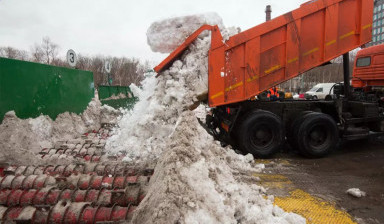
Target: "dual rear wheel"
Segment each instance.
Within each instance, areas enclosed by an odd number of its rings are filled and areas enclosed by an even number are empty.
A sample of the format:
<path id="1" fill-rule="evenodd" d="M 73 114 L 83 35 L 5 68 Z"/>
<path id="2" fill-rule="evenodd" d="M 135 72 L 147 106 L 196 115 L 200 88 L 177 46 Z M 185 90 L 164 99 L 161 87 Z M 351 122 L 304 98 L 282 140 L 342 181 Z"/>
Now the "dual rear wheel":
<path id="1" fill-rule="evenodd" d="M 245 119 L 241 123 L 237 133 L 237 141 L 240 148 L 243 152 L 252 154 L 256 157 L 261 158 L 266 158 L 271 156 L 276 153 L 279 149 L 284 139 L 285 134 L 282 121 L 278 116 L 268 111 L 258 110 L 247 115 Z"/>
<path id="2" fill-rule="evenodd" d="M 288 141 L 293 149 L 297 149 L 301 154 L 307 157 L 314 158 L 318 158 L 323 157 L 329 154 L 336 146 L 339 140 L 339 132 L 336 124 L 333 118 L 327 114 L 315 112 L 305 112 L 295 119 L 290 129 L 291 134 L 287 136 Z"/>
<path id="3" fill-rule="evenodd" d="M 303 156 L 314 158 L 322 157 L 328 154 L 336 147 L 338 140 L 338 129 L 334 120 L 328 115 L 322 113 L 312 112 L 305 112 L 297 117 L 288 130 L 287 137 L 288 141 L 293 148 L 298 150 Z M 277 152 L 284 143 L 285 135 L 285 130 L 284 125 L 280 117 L 268 111 L 258 110 L 247 115 L 240 125 L 237 134 L 237 141 L 240 149 L 246 153 L 250 153 L 259 158 L 268 158 Z"/>

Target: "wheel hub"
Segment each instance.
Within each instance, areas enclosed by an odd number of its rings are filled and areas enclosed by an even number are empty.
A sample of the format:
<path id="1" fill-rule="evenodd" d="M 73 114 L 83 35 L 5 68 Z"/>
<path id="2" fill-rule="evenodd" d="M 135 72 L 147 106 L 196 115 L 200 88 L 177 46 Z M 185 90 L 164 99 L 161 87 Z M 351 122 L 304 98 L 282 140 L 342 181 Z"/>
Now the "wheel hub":
<path id="1" fill-rule="evenodd" d="M 255 131 L 254 137 L 252 142 L 257 146 L 262 147 L 264 147 L 271 143 L 273 141 L 273 137 L 272 130 L 264 126 L 262 127 L 261 127 Z"/>
<path id="2" fill-rule="evenodd" d="M 309 143 L 313 146 L 317 147 L 322 145 L 326 142 L 327 138 L 327 132 L 325 128 L 321 126 L 315 126 L 309 133 Z"/>

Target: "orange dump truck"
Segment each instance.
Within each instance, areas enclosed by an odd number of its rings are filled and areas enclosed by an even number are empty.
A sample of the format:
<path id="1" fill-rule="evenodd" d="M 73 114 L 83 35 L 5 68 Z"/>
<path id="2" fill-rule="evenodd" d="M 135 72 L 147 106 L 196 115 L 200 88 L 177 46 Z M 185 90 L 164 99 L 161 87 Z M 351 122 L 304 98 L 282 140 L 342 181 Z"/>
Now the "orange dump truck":
<path id="1" fill-rule="evenodd" d="M 213 108 L 212 115 L 208 117 L 207 123 L 215 137 L 225 143 L 229 143 L 247 153 L 251 153 L 258 157 L 272 156 L 287 139 L 292 147 L 307 157 L 320 157 L 329 153 L 336 145 L 340 138 L 355 139 L 367 137 L 372 131 L 383 132 L 383 106 L 382 99 L 374 98 L 367 100 L 368 93 L 361 87 L 351 89 L 349 79 L 349 51 L 371 41 L 373 10 L 373 0 L 311 0 L 293 11 L 233 36 L 224 42 L 217 26 L 204 25 L 191 36 L 154 69 L 159 73 L 170 66 L 198 36 L 204 30 L 211 30 L 211 47 L 209 53 L 209 82 L 208 105 Z M 252 100 L 260 94 L 287 80 L 295 77 L 304 72 L 324 64 L 343 54 L 345 84 L 334 85 L 335 95 L 327 97 L 328 101 L 306 101 L 258 99 Z"/>

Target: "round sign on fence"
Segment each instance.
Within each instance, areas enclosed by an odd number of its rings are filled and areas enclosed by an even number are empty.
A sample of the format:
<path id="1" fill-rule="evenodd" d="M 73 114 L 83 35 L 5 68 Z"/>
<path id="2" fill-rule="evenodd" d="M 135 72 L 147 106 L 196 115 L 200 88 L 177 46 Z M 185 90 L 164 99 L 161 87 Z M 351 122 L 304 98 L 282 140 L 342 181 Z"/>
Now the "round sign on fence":
<path id="1" fill-rule="evenodd" d="M 109 61 L 105 61 L 105 63 L 104 67 L 106 72 L 109 73 L 111 72 L 111 67 L 112 69 L 111 63 Z"/>
<path id="2" fill-rule="evenodd" d="M 77 56 L 74 50 L 71 49 L 67 51 L 67 61 L 70 66 L 74 68 L 76 66 L 77 62 Z"/>

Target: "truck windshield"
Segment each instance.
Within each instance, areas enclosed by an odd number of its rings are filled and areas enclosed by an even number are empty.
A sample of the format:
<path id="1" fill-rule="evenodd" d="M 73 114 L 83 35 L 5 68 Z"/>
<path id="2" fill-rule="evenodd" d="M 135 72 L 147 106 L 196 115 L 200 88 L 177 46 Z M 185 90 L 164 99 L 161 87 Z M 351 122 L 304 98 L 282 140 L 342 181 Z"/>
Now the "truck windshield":
<path id="1" fill-rule="evenodd" d="M 356 63 L 356 67 L 363 67 L 370 66 L 371 62 L 371 57 L 364 57 L 362 58 L 358 58 Z"/>

